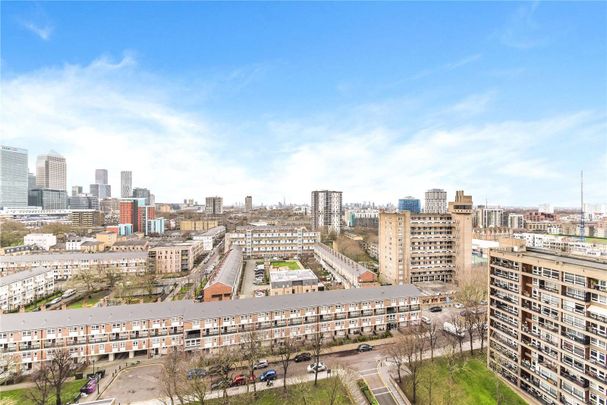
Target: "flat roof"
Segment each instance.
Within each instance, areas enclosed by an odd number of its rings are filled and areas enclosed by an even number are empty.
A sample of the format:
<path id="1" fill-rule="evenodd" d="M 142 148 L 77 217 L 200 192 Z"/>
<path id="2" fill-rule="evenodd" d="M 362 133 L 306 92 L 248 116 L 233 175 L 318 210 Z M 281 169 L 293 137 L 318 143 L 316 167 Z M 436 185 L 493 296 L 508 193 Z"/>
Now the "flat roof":
<path id="1" fill-rule="evenodd" d="M 594 260 L 590 257 L 586 259 L 579 256 L 575 256 L 559 253 L 549 250 L 534 248 L 527 248 L 527 251 L 513 252 L 536 258 L 557 261 L 569 264 L 601 270 L 607 271 L 607 262 Z"/>
<path id="2" fill-rule="evenodd" d="M 311 269 L 299 269 L 297 270 L 282 270 L 270 271 L 270 279 L 271 283 L 301 280 L 313 280 L 318 281 L 318 278 Z"/>
<path id="3" fill-rule="evenodd" d="M 106 260 L 129 259 L 147 259 L 147 252 L 112 252 L 90 253 L 81 253 L 56 253 L 38 254 L 14 256 L 0 256 L 0 264 L 5 263 L 27 263 L 40 262 L 80 260 Z"/>
<path id="4" fill-rule="evenodd" d="M 3 314 L 0 324 L 0 332 L 65 327 L 81 325 L 89 325 L 150 319 L 166 319 L 174 317 L 182 317 L 187 321 L 209 319 L 227 316 L 265 312 L 358 302 L 411 297 L 418 297 L 422 294 L 414 285 L 402 285 L 312 292 L 304 294 L 295 294 L 199 303 L 188 300 L 141 304 L 31 312 L 10 314 Z"/>
<path id="5" fill-rule="evenodd" d="M 41 267 L 37 267 L 30 269 L 26 270 L 17 272 L 0 278 L 0 287 L 6 286 L 15 282 L 21 281 L 25 279 L 33 277 L 50 271 L 49 269 Z"/>

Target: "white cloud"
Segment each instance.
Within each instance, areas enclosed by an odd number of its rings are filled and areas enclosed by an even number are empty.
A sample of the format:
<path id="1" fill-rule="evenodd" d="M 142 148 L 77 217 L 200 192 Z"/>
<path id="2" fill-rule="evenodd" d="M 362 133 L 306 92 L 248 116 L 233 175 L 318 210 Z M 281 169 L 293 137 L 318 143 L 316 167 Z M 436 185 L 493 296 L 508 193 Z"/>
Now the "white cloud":
<path id="1" fill-rule="evenodd" d="M 68 184 L 88 185 L 94 180 L 94 168 L 108 168 L 115 195 L 119 189 L 119 170 L 133 170 L 134 185 L 151 188 L 159 201 L 179 201 L 186 197 L 200 200 L 209 195 L 223 195 L 228 205 L 251 194 L 257 202 L 276 202 L 285 197 L 290 202 L 308 202 L 311 190 L 325 188 L 343 189 L 345 201 L 393 202 L 404 195 L 422 195 L 426 188 L 442 187 L 452 192 L 463 188 L 479 201 L 489 198 L 492 203 L 515 204 L 532 204 L 540 201 L 575 202 L 578 196 L 574 191 L 577 178 L 570 177 L 570 172 L 579 170 L 580 159 L 572 159 L 575 153 L 585 153 L 583 160 L 601 162 L 587 172 L 588 184 L 587 201 L 607 201 L 606 189 L 591 184 L 604 184 L 605 116 L 591 111 L 566 114 L 534 120 L 452 124 L 447 114 L 461 116 L 463 111 L 471 115 L 490 106 L 493 92 L 465 97 L 452 108 L 438 108 L 441 114 L 423 112 L 419 101 L 391 100 L 323 113 L 318 117 L 303 116 L 295 121 L 273 116 L 271 120 L 245 124 L 215 121 L 199 108 L 195 112 L 178 107 L 181 99 L 197 96 L 197 88 L 184 89 L 141 69 L 133 55 L 128 54 L 117 62 L 106 56 L 86 66 L 68 65 L 2 79 L 1 120 L 3 124 L 0 133 L 4 143 L 28 148 L 32 167 L 36 155 L 55 148 L 68 159 Z M 582 134 L 584 143 L 575 143 L 574 134 Z M 408 116 L 397 124 L 393 116 Z M 265 134 L 250 141 L 250 133 Z M 418 118 L 409 120 L 411 110 Z"/>
<path id="2" fill-rule="evenodd" d="M 51 35 L 54 29 L 52 26 L 48 24 L 41 26 L 31 21 L 21 21 L 21 25 L 26 29 L 38 36 L 42 40 L 46 41 L 50 40 Z"/>

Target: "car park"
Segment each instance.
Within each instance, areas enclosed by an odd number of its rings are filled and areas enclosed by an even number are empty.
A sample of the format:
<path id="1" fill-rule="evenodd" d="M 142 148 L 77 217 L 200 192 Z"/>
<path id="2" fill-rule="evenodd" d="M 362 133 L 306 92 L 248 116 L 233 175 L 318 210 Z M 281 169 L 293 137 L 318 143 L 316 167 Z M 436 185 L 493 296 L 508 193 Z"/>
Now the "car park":
<path id="1" fill-rule="evenodd" d="M 434 306 L 434 307 L 429 308 L 429 311 L 433 313 L 442 312 L 442 308 L 438 306 Z"/>
<path id="2" fill-rule="evenodd" d="M 371 345 L 363 343 L 364 344 L 360 344 L 357 348 L 357 351 L 360 352 L 365 352 L 370 351 L 374 348 Z"/>
<path id="3" fill-rule="evenodd" d="M 272 369 L 270 369 L 261 374 L 259 378 L 261 382 L 265 381 L 269 381 L 274 380 L 277 378 L 277 374 L 276 370 Z"/>
<path id="4" fill-rule="evenodd" d="M 306 352 L 304 352 L 299 354 L 294 357 L 294 361 L 297 362 L 307 361 L 311 360 L 312 357 L 310 353 Z"/>
<path id="5" fill-rule="evenodd" d="M 316 371 L 321 372 L 326 370 L 327 368 L 325 364 L 321 362 L 317 363 L 313 363 L 309 365 L 308 364 L 307 371 L 309 373 L 315 373 Z"/>
<path id="6" fill-rule="evenodd" d="M 200 378 L 204 377 L 207 375 L 207 371 L 205 369 L 199 368 L 194 368 L 187 371 L 187 378 L 188 380 Z"/>
<path id="7" fill-rule="evenodd" d="M 257 363 L 254 364 L 253 369 L 257 369 L 266 368 L 269 366 L 269 362 L 267 360 L 263 359 L 264 360 L 258 360 Z"/>

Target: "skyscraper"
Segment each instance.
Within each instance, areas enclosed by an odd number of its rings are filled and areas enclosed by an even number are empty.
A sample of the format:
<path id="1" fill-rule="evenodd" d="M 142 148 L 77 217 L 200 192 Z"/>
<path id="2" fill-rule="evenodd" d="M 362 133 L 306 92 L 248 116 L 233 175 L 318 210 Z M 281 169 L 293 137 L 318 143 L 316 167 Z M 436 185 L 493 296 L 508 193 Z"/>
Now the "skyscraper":
<path id="1" fill-rule="evenodd" d="M 121 197 L 124 198 L 128 198 L 132 196 L 132 172 L 130 171 L 121 171 Z"/>
<path id="2" fill-rule="evenodd" d="M 108 184 L 108 173 L 107 169 L 96 169 L 95 172 L 95 183 L 98 184 Z"/>
<path id="3" fill-rule="evenodd" d="M 37 187 L 36 182 L 36 176 L 32 173 L 28 173 L 28 191 Z"/>
<path id="4" fill-rule="evenodd" d="M 447 213 L 447 191 L 440 189 L 430 189 L 425 192 L 425 201 L 424 212 L 429 213 Z"/>
<path id="5" fill-rule="evenodd" d="M 246 196 L 245 199 L 245 212 L 250 212 L 252 209 L 252 196 Z"/>
<path id="6" fill-rule="evenodd" d="M 28 205 L 28 163 L 27 150 L 3 145 L 0 151 L 0 207 L 24 207 Z"/>
<path id="7" fill-rule="evenodd" d="M 111 198 L 111 185 L 107 184 L 90 184 L 90 194 L 91 194 L 99 199 L 99 201 L 100 201 L 107 198 Z"/>
<path id="8" fill-rule="evenodd" d="M 311 196 L 311 205 L 312 227 L 313 230 L 325 230 L 328 232 L 334 232 L 338 234 L 341 232 L 341 220 L 343 212 L 342 203 L 342 191 L 335 191 L 323 190 L 321 191 L 312 191 Z"/>
<path id="9" fill-rule="evenodd" d="M 63 190 L 40 188 L 38 189 L 33 189 L 28 191 L 28 205 L 33 206 L 38 206 L 45 210 L 65 209 L 68 207 L 67 192 Z"/>
<path id="10" fill-rule="evenodd" d="M 216 196 L 212 197 L 206 197 L 206 201 L 205 210 L 206 214 L 217 215 L 222 214 L 223 212 L 223 201 L 222 197 Z"/>
<path id="11" fill-rule="evenodd" d="M 66 172 L 66 159 L 54 151 L 50 151 L 47 155 L 38 155 L 36 166 L 36 183 L 39 188 L 46 189 L 51 189 L 67 191 Z"/>
<path id="12" fill-rule="evenodd" d="M 137 187 L 132 190 L 132 197 L 135 198 L 144 198 L 145 200 L 145 204 L 150 206 L 151 202 L 151 194 L 149 189 L 145 188 L 139 188 Z"/>
<path id="13" fill-rule="evenodd" d="M 380 277 L 393 284 L 400 284 L 439 281 L 444 282 L 452 282 L 460 275 L 471 270 L 472 218 L 472 200 L 470 196 L 465 196 L 462 191 L 457 191 L 455 202 L 449 203 L 449 213 L 414 213 L 408 210 L 396 213 L 380 212 L 379 219 L 379 239 L 378 244 Z"/>
<path id="14" fill-rule="evenodd" d="M 83 189 L 82 186 L 80 186 L 74 185 L 76 186 L 72 186 L 72 196 L 74 197 L 79 195 L 83 193 Z"/>
<path id="15" fill-rule="evenodd" d="M 412 213 L 420 213 L 421 209 L 421 207 L 420 200 L 416 198 L 411 196 L 407 196 L 407 197 L 398 200 L 398 210 L 402 212 L 403 211 L 409 211 Z"/>
<path id="16" fill-rule="evenodd" d="M 475 222 L 475 227 L 486 228 L 490 228 L 501 227 L 503 223 L 503 208 L 492 208 L 481 205 L 477 207 L 476 211 Z"/>

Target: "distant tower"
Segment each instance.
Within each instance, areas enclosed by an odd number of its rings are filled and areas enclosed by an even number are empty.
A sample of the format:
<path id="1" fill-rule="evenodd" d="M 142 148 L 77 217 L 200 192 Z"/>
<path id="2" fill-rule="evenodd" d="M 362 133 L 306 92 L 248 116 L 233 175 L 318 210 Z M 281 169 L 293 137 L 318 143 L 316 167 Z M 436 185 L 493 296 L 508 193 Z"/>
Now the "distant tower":
<path id="1" fill-rule="evenodd" d="M 585 229 L 584 208 L 584 204 L 583 183 L 583 169 L 581 172 L 581 197 L 580 218 L 580 238 L 583 242 L 585 239 Z"/>

